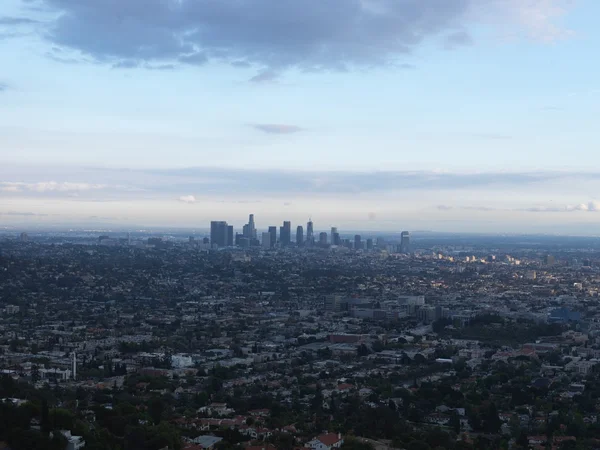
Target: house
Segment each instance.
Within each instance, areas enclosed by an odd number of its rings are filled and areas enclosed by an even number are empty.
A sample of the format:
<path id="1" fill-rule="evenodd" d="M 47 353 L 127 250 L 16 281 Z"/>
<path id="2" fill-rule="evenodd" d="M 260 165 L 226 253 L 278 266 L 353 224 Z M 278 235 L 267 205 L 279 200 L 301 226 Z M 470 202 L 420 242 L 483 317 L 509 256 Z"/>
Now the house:
<path id="1" fill-rule="evenodd" d="M 305 447 L 309 448 L 313 450 L 330 450 L 340 448 L 344 442 L 344 440 L 340 434 L 331 433 L 327 433 L 321 435 L 310 441 L 305 444 Z"/>
<path id="2" fill-rule="evenodd" d="M 61 430 L 60 433 L 66 438 L 67 444 L 64 450 L 79 450 L 85 447 L 85 442 L 81 436 L 73 436 L 69 430 Z"/>

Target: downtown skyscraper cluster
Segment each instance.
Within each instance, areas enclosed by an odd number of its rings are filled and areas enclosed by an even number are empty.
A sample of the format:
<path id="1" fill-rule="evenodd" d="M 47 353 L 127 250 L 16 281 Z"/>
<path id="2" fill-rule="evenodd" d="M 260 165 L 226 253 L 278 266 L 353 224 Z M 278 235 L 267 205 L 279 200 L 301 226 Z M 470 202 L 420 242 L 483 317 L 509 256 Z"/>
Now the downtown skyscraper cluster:
<path id="1" fill-rule="evenodd" d="M 363 241 L 362 236 L 357 234 L 352 239 L 348 238 L 342 239 L 337 227 L 331 227 L 330 234 L 326 232 L 321 232 L 315 237 L 314 224 L 310 218 L 306 225 L 306 234 L 303 225 L 296 226 L 295 237 L 292 233 L 292 225 L 290 221 L 284 221 L 282 225 L 278 227 L 273 225 L 260 235 L 260 239 L 257 231 L 254 214 L 250 214 L 248 222 L 242 228 L 242 233 L 234 233 L 233 227 L 224 221 L 211 221 L 210 244 L 213 248 L 233 247 L 234 246 L 243 248 L 254 247 L 260 247 L 264 249 L 298 247 L 343 247 L 356 250 L 365 250 L 370 251 L 376 248 L 381 249 L 387 248 L 383 239 L 378 238 L 376 243 L 370 238 Z M 410 253 L 410 233 L 404 230 L 401 235 L 401 241 L 397 251 L 403 253 Z M 279 227 L 279 240 L 277 233 Z"/>

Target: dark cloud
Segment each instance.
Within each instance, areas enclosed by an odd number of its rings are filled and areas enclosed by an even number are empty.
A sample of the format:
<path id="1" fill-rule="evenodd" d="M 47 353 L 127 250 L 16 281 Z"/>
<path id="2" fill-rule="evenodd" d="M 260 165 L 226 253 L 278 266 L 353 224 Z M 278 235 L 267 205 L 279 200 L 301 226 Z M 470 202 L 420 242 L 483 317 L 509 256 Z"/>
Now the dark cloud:
<path id="1" fill-rule="evenodd" d="M 71 48 L 110 64 L 123 60 L 182 62 L 200 64 L 212 59 L 237 64 L 242 61 L 257 67 L 278 68 L 296 67 L 302 70 L 345 70 L 352 67 L 368 67 L 396 62 L 426 39 L 438 37 L 455 46 L 467 42 L 463 25 L 474 0 L 323 0 L 311 2 L 294 0 L 42 0 L 43 6 L 61 13 L 46 35 L 53 43 Z"/>
<path id="2" fill-rule="evenodd" d="M 31 25 L 35 25 L 41 23 L 34 19 L 29 18 L 25 17 L 0 17 L 0 26 L 8 26 Z"/>
<path id="3" fill-rule="evenodd" d="M 293 125 L 277 124 L 254 124 L 253 127 L 258 130 L 270 134 L 291 134 L 296 133 L 302 131 L 302 128 Z"/>

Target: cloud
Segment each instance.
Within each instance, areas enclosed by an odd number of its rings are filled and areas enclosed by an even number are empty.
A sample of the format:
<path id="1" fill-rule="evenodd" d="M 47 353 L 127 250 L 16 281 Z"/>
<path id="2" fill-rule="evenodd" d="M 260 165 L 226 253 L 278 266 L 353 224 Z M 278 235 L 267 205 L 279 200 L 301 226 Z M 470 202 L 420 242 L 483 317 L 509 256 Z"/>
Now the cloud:
<path id="1" fill-rule="evenodd" d="M 444 205 L 438 205 L 437 209 L 441 211 L 449 211 L 455 209 L 470 211 L 481 211 L 485 212 L 496 211 L 512 212 L 551 213 L 563 213 L 586 212 L 600 212 L 600 202 L 596 201 L 589 201 L 591 202 L 562 206 L 538 206 L 523 208 L 501 208 L 489 206 L 460 206 L 456 208 L 452 206 Z"/>
<path id="2" fill-rule="evenodd" d="M 36 216 L 43 217 L 48 216 L 48 214 L 41 214 L 30 212 L 23 212 L 10 211 L 6 212 L 0 212 L 0 216 L 13 216 L 32 217 Z"/>
<path id="3" fill-rule="evenodd" d="M 104 189 L 108 186 L 100 184 L 79 183 L 65 182 L 55 182 L 55 181 L 31 183 L 19 182 L 8 182 L 0 182 L 0 191 L 7 192 L 21 192 L 26 191 L 42 193 L 49 192 L 77 192 L 95 190 Z"/>
<path id="4" fill-rule="evenodd" d="M 8 91 L 9 87 L 7 84 L 0 82 L 0 92 Z"/>
<path id="5" fill-rule="evenodd" d="M 262 131 L 269 134 L 291 134 L 299 132 L 303 130 L 303 129 L 297 126 L 292 125 L 276 124 L 254 124 L 253 127 L 258 130 Z"/>
<path id="6" fill-rule="evenodd" d="M 34 19 L 29 18 L 25 17 L 9 17 L 3 16 L 5 17 L 0 17 L 0 26 L 10 26 L 29 25 L 33 25 L 41 23 Z"/>
<path id="7" fill-rule="evenodd" d="M 183 196 L 179 197 L 179 201 L 182 202 L 190 204 L 197 202 L 195 196 L 191 195 L 185 195 L 187 196 Z"/>
<path id="8" fill-rule="evenodd" d="M 270 70 L 265 70 L 260 72 L 256 75 L 250 79 L 250 82 L 257 83 L 266 83 L 273 82 L 277 79 L 279 75 L 276 71 Z"/>
<path id="9" fill-rule="evenodd" d="M 454 32 L 447 36 L 444 41 L 445 48 L 451 50 L 463 46 L 469 46 L 474 44 L 474 40 L 468 32 L 462 30 L 460 31 Z"/>
<path id="10" fill-rule="evenodd" d="M 468 28 L 491 18 L 515 25 L 533 38 L 549 40 L 561 33 L 554 21 L 565 12 L 562 0 L 324 0 L 317 1 L 281 0 L 40 0 L 40 4 L 50 11 L 58 13 L 56 20 L 47 26 L 44 36 L 53 43 L 81 52 L 99 62 L 114 64 L 121 60 L 170 63 L 202 64 L 212 60 L 235 64 L 241 61 L 253 66 L 271 69 L 330 70 L 339 71 L 359 67 L 364 68 L 392 64 L 402 59 L 426 40 L 439 39 L 451 47 L 470 44 Z"/>

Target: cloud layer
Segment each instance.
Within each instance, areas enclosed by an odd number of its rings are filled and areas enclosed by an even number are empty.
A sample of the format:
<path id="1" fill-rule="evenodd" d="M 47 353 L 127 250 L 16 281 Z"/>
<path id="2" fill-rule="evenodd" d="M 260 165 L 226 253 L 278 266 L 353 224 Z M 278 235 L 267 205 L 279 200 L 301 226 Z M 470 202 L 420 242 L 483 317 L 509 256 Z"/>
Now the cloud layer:
<path id="1" fill-rule="evenodd" d="M 559 34 L 552 20 L 562 13 L 562 0 L 324 0 L 317 1 L 280 0 L 39 0 L 50 11 L 60 13 L 57 20 L 51 23 L 45 35 L 54 44 L 72 49 L 97 60 L 123 67 L 147 66 L 143 63 L 177 63 L 199 65 L 211 60 L 224 61 L 239 67 L 269 68 L 254 81 L 263 81 L 272 78 L 272 70 L 293 67 L 303 70 L 346 70 L 351 68 L 395 64 L 425 40 L 435 38 L 448 48 L 472 44 L 472 38 L 467 29 L 475 22 L 498 17 L 527 30 L 530 35 L 546 39 Z M 30 22 L 29 18 L 4 18 L 16 25 Z"/>
<path id="2" fill-rule="evenodd" d="M 296 133 L 302 131 L 302 128 L 293 125 L 277 124 L 254 124 L 253 127 L 258 130 L 270 134 L 291 134 Z"/>
<path id="3" fill-rule="evenodd" d="M 104 189 L 108 186 L 101 184 L 78 183 L 68 182 L 58 182 L 54 181 L 30 183 L 19 182 L 0 181 L 0 192 L 11 192 L 15 193 L 28 191 L 40 193 L 49 192 L 76 192 Z"/>
<path id="4" fill-rule="evenodd" d="M 131 196 L 158 193 L 177 198 L 204 193 L 208 195 L 227 195 L 242 192 L 253 195 L 277 192 L 283 194 L 345 194 L 349 195 L 375 193 L 418 191 L 433 193 L 461 190 L 479 192 L 483 190 L 502 192 L 508 190 L 525 192 L 534 188 L 548 189 L 548 195 L 555 195 L 576 183 L 590 183 L 593 189 L 600 185 L 600 172 L 481 172 L 473 173 L 418 171 L 302 171 L 245 170 L 199 167 L 172 169 L 125 170 L 93 168 L 53 172 L 49 169 L 38 170 L 0 167 L 0 192 L 11 193 L 97 193 L 101 195 L 123 192 Z M 56 180 L 67 176 L 74 177 L 85 182 L 58 181 L 39 181 L 34 178 L 45 172 Z M 574 210 L 597 209 L 597 204 L 585 203 L 572 206 Z M 15 177 L 25 181 L 14 181 Z"/>

